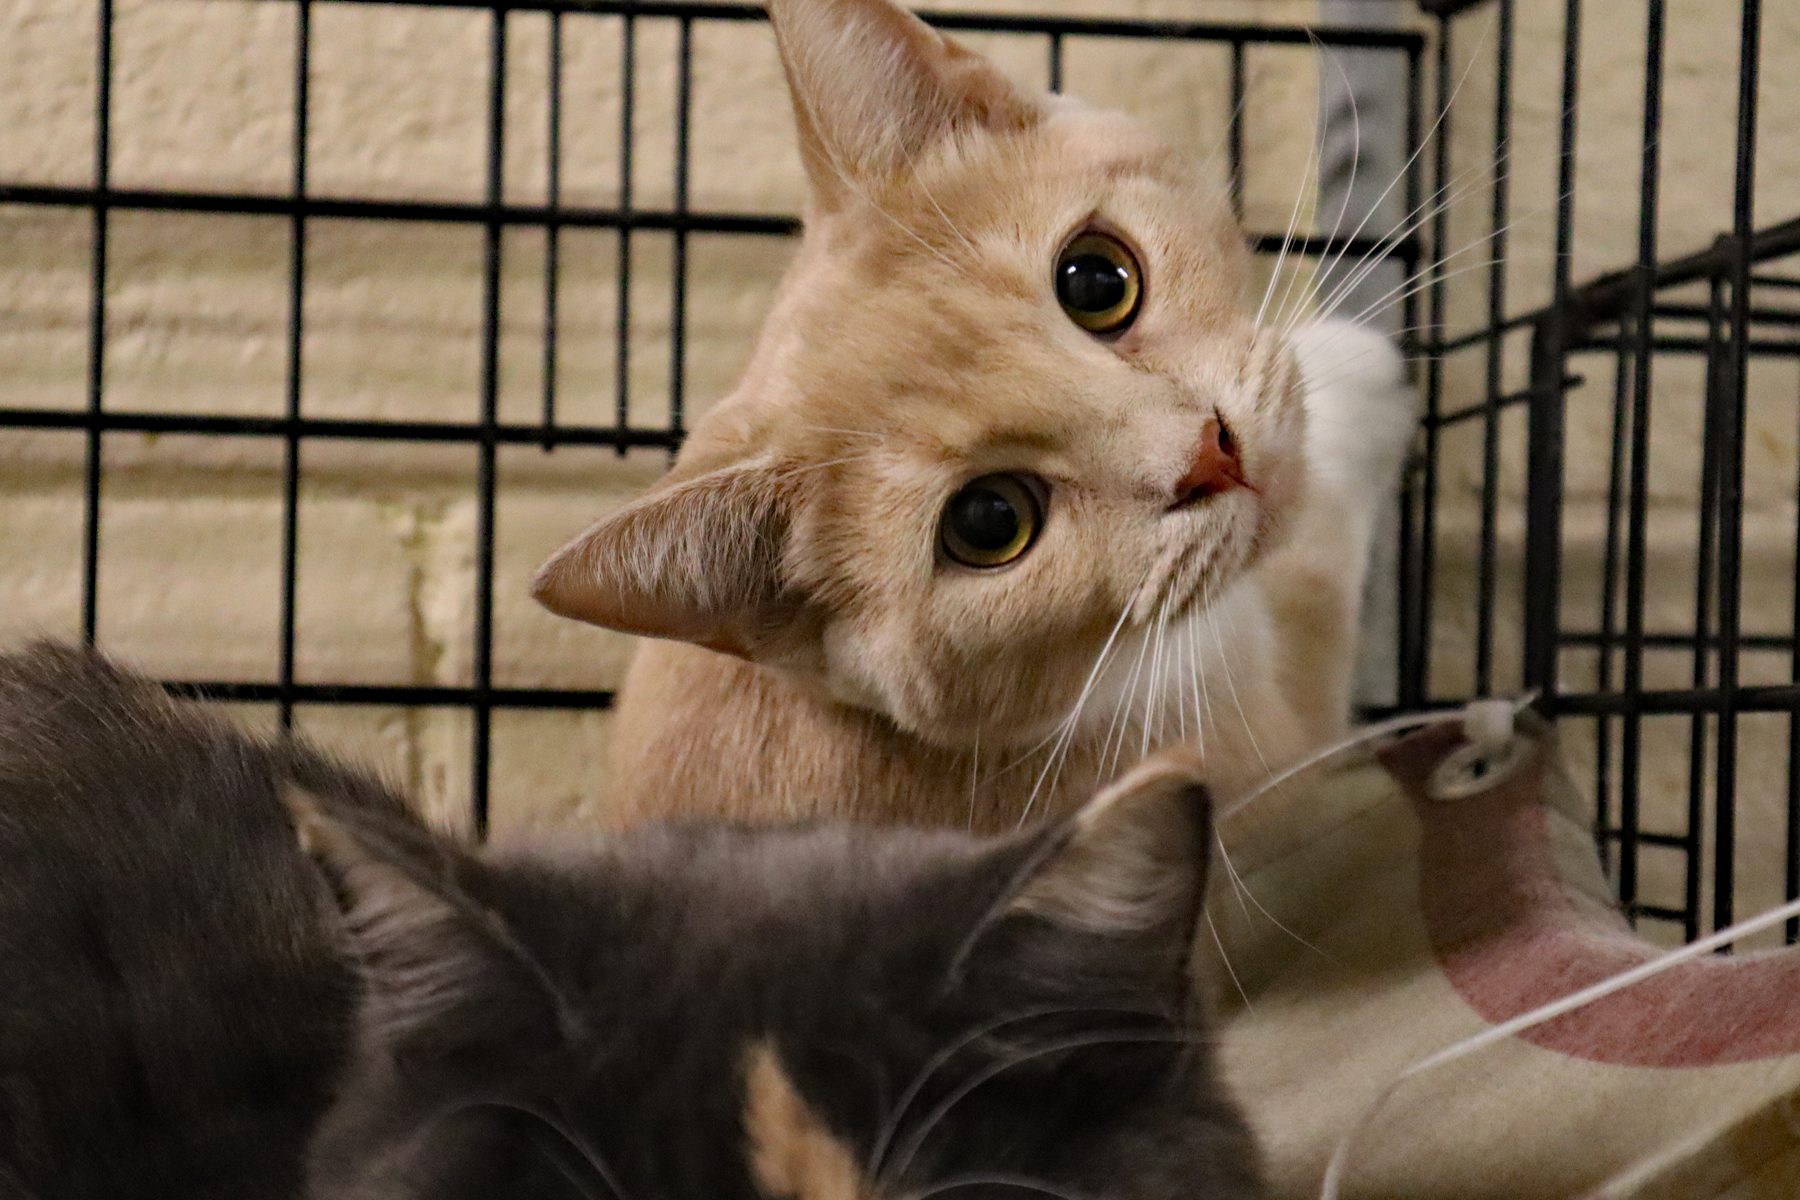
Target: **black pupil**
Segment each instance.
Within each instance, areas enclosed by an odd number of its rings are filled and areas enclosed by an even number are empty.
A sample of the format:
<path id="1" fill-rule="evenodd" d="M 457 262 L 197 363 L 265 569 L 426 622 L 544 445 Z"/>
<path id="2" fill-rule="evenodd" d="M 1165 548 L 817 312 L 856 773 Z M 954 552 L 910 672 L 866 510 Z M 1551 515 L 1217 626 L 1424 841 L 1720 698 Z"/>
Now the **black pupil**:
<path id="1" fill-rule="evenodd" d="M 997 492 L 986 487 L 972 486 L 958 493 L 952 500 L 949 516 L 954 531 L 971 548 L 983 551 L 1000 551 L 1011 545 L 1020 530 L 1019 516 L 1012 502 Z"/>
<path id="2" fill-rule="evenodd" d="M 1066 306 L 1077 311 L 1089 313 L 1104 312 L 1118 305 L 1126 297 L 1129 278 L 1127 269 L 1099 254 L 1081 254 L 1067 260 L 1060 268 L 1058 282 L 1059 297 Z"/>

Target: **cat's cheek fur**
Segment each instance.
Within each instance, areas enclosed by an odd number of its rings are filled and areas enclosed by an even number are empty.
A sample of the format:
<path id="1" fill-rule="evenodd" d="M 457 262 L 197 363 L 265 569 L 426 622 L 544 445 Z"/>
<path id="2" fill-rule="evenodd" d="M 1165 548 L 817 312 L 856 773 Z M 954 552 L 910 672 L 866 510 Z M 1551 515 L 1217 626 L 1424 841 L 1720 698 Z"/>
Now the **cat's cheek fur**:
<path id="1" fill-rule="evenodd" d="M 857 618 L 833 623 L 824 636 L 824 658 L 832 695 L 838 702 L 880 713 L 908 732 L 942 747 L 1002 746 L 1041 736 L 1067 713 L 1115 616 L 1096 619 L 1091 613 L 1118 614 L 1129 602 L 1130 591 L 1106 588 L 1076 571 L 1059 571 L 1054 558 L 1073 547 L 1045 546 L 1032 550 L 1033 562 L 991 572 L 944 566 L 920 592 L 862 608 Z"/>
<path id="2" fill-rule="evenodd" d="M 852 580 L 883 580 L 825 626 L 822 644 L 826 691 L 837 702 L 883 714 L 903 729 L 943 747 L 1019 745 L 1043 738 L 1065 720 L 1081 697 L 1094 664 L 1124 616 L 1173 618 L 1214 600 L 1221 586 L 1254 559 L 1280 523 L 1293 482 L 1270 473 L 1274 500 L 1243 488 L 1175 513 L 1104 501 L 1065 487 L 1057 493 L 1039 539 L 1016 565 L 984 571 L 941 562 L 931 569 L 888 563 L 872 550 L 866 563 L 836 562 L 834 586 L 825 568 L 816 568 L 811 588 L 853 590 Z M 797 524 L 796 542 L 805 543 L 809 521 Z"/>
<path id="3" fill-rule="evenodd" d="M 889 714 L 903 728 L 915 729 L 928 718 L 921 687 L 908 681 L 921 681 L 926 673 L 916 667 L 908 669 L 911 648 L 897 637 L 872 636 L 841 622 L 828 625 L 823 638 L 825 677 L 831 699 L 853 707 Z"/>

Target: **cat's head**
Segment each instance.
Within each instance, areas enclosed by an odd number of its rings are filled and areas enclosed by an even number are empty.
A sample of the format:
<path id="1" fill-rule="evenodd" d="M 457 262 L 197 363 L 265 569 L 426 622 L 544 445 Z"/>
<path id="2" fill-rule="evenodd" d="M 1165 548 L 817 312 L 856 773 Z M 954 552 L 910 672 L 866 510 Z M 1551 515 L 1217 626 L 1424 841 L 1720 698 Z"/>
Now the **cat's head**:
<path id="1" fill-rule="evenodd" d="M 1167 757 L 1139 767 L 1061 825 L 1003 838 L 838 826 L 744 827 L 715 824 L 642 830 L 578 851 L 469 855 L 406 826 L 395 829 L 305 797 L 294 803 L 303 841 L 332 882 L 365 984 L 359 1048 L 336 1105 L 316 1137 L 311 1174 L 316 1199 L 491 1196 L 639 1200 L 907 1200 L 1041 1195 L 1070 1200 L 1238 1200 L 1255 1194 L 1255 1156 L 1240 1118 L 1218 1089 L 1190 985 L 1189 951 L 1202 895 L 1209 842 L 1208 803 L 1192 763 Z"/>
<path id="2" fill-rule="evenodd" d="M 771 11 L 792 91 L 810 188 L 805 239 L 740 384 L 694 431 L 673 471 L 643 497 L 564 547 L 539 573 L 537 597 L 556 612 L 629 632 L 685 640 L 774 666 L 941 745 L 1031 739 L 1066 714 L 1103 645 L 1121 622 L 1141 624 L 1201 605 L 1273 540 L 1301 485 L 1301 385 L 1294 359 L 1246 302 L 1247 249 L 1221 198 L 1181 156 L 1127 119 L 1024 90 L 887 0 L 773 0 Z"/>

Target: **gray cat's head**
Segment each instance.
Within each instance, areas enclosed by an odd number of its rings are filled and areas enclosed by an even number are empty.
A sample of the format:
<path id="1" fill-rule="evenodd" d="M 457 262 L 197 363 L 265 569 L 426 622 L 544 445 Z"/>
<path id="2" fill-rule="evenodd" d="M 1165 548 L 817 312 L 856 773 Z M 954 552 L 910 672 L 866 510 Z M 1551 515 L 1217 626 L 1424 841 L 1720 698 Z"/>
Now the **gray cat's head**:
<path id="1" fill-rule="evenodd" d="M 289 795 L 302 841 L 333 885 L 365 984 L 356 1062 L 315 1141 L 311 1174 L 316 1197 L 518 1195 L 625 1200 L 850 1200 L 1050 1196 L 1068 1200 L 1234 1199 L 1256 1195 L 1254 1153 L 1241 1120 L 1218 1088 L 1189 985 L 1189 950 L 1203 890 L 1208 843 L 1208 801 L 1192 763 L 1164 758 L 1142 766 L 1059 827 L 999 839 L 831 826 L 753 828 L 712 825 L 644 830 L 579 851 L 465 854 L 419 830 L 302 793 Z"/>

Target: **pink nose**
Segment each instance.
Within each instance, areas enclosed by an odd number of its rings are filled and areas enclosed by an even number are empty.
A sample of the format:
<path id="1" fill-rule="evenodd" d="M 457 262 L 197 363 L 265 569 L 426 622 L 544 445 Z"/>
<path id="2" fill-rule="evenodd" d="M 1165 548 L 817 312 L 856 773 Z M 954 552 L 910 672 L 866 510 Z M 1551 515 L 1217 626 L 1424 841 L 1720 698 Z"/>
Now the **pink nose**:
<path id="1" fill-rule="evenodd" d="M 1220 420 L 1213 418 L 1206 422 L 1187 472 L 1176 485 L 1176 505 L 1185 505 L 1241 486 L 1248 487 L 1235 442 L 1229 430 Z"/>

